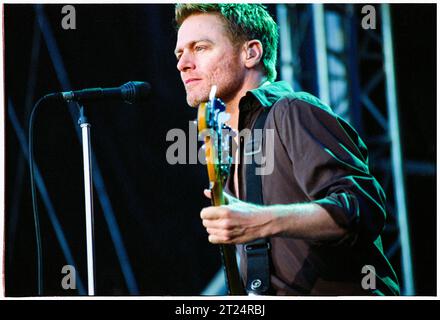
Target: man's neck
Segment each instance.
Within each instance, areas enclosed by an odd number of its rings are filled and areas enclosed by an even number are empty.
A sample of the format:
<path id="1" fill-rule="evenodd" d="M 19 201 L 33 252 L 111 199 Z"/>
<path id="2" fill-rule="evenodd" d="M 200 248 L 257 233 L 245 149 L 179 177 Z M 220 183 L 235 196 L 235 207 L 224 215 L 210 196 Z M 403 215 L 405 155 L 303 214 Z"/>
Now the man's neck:
<path id="1" fill-rule="evenodd" d="M 245 82 L 241 88 L 237 93 L 234 98 L 226 102 L 227 110 L 226 110 L 230 115 L 230 119 L 228 123 L 231 128 L 237 131 L 238 130 L 239 112 L 239 105 L 241 98 L 245 96 L 248 91 L 257 88 L 261 86 L 267 82 L 267 77 L 259 76 L 254 79 L 250 79 L 250 80 Z"/>

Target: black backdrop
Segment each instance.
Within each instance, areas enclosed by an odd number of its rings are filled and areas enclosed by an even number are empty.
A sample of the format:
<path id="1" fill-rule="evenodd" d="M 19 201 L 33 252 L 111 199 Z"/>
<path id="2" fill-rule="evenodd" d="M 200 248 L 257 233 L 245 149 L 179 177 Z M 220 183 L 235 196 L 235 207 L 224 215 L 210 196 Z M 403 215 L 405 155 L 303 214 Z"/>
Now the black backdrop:
<path id="1" fill-rule="evenodd" d="M 207 183 L 206 169 L 201 164 L 169 165 L 166 160 L 166 150 L 171 143 L 166 141 L 166 133 L 173 128 L 181 128 L 188 133 L 188 122 L 196 117 L 195 110 L 187 107 L 173 52 L 176 38 L 173 23 L 173 5 L 76 5 L 76 30 L 64 30 L 61 26 L 61 5 L 44 5 L 44 10 L 57 43 L 72 89 L 118 86 L 130 80 L 149 81 L 154 89 L 148 101 L 133 105 L 126 105 L 116 102 L 89 103 L 88 114 L 92 129 L 92 144 L 139 290 L 141 295 L 198 295 L 221 266 L 217 248 L 209 244 L 199 218 L 200 209 L 210 203 L 201 194 Z M 435 123 L 436 109 L 435 6 L 392 6 L 396 59 L 404 153 L 407 158 L 435 162 L 436 144 Z M 35 148 L 36 160 L 75 260 L 82 280 L 86 282 L 85 229 L 81 148 L 67 104 L 46 102 L 39 111 L 35 126 Z M 28 169 L 6 107 L 6 295 L 18 296 L 36 295 L 36 256 Z M 43 37 L 40 38 L 40 51 L 33 70 L 31 54 L 36 23 L 34 5 L 4 5 L 5 42 L 5 83 L 6 103 L 10 102 L 26 135 L 29 115 L 28 99 L 32 102 L 48 92 L 63 91 Z M 435 208 L 435 177 L 430 175 L 406 176 L 407 183 L 416 288 L 418 294 L 434 294 L 436 281 Z M 97 295 L 124 295 L 128 292 L 99 200 L 95 191 L 95 230 Z M 62 266 L 67 264 L 43 205 L 40 201 L 44 259 L 45 295 L 78 294 L 61 289 Z M 33 73 L 36 79 L 34 87 L 30 78 Z M 274 6 L 268 6 L 274 14 Z"/>

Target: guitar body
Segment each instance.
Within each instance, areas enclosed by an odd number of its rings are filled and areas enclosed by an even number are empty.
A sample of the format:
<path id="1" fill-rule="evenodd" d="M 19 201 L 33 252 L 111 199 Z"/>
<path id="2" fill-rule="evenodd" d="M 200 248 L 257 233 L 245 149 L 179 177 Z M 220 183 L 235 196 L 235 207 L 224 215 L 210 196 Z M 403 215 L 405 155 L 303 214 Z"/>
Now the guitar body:
<path id="1" fill-rule="evenodd" d="M 213 206 L 220 206 L 225 204 L 225 198 L 223 194 L 224 189 L 224 185 L 229 174 L 230 160 L 228 148 L 229 146 L 224 140 L 223 131 L 228 129 L 221 120 L 226 108 L 221 100 L 215 98 L 215 88 L 213 93 L 211 92 L 209 102 L 201 103 L 198 109 L 198 115 L 197 119 L 199 135 L 203 136 L 205 150 L 205 154 L 211 193 L 211 201 Z M 235 245 L 219 245 L 225 275 L 228 294 L 233 295 L 246 295 L 241 279 L 236 258 Z M 226 154 L 226 162 L 224 156 Z"/>

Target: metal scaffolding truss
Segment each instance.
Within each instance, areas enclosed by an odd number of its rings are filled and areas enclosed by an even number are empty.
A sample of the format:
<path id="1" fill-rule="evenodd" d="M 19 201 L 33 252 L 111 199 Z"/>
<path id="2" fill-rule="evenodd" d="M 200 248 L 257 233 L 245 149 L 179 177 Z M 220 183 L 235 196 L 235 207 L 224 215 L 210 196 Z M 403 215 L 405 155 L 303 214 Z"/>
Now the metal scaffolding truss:
<path id="1" fill-rule="evenodd" d="M 391 16 L 389 5 L 383 4 L 368 7 L 369 11 L 362 11 L 363 5 L 314 4 L 310 5 L 281 4 L 277 6 L 277 17 L 280 28 L 280 79 L 290 82 L 297 91 L 305 90 L 319 96 L 322 101 L 332 106 L 333 110 L 351 123 L 361 135 L 369 147 L 371 168 L 388 195 L 388 216 L 384 237 L 390 239 L 385 247 L 387 255 L 390 259 L 400 255 L 400 279 L 402 287 L 401 293 L 405 295 L 413 295 L 415 291 L 413 278 L 410 239 L 406 203 L 404 174 L 435 174 L 434 164 L 424 163 L 404 162 L 402 155 L 399 126 L 398 103 L 395 78 Z M 374 18 L 369 24 L 370 28 L 363 26 L 362 19 L 368 19 L 367 14 Z"/>

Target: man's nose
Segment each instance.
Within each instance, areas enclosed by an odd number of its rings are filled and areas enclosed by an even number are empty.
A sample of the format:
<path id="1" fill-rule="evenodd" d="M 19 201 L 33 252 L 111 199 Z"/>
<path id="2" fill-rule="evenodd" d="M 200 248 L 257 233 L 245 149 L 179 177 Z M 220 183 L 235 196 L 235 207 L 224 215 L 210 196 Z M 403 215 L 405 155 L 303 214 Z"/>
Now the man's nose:
<path id="1" fill-rule="evenodd" d="M 177 64 L 177 69 L 181 72 L 194 69 L 195 67 L 194 61 L 191 58 L 189 54 L 183 53 L 185 54 L 182 54 Z"/>

